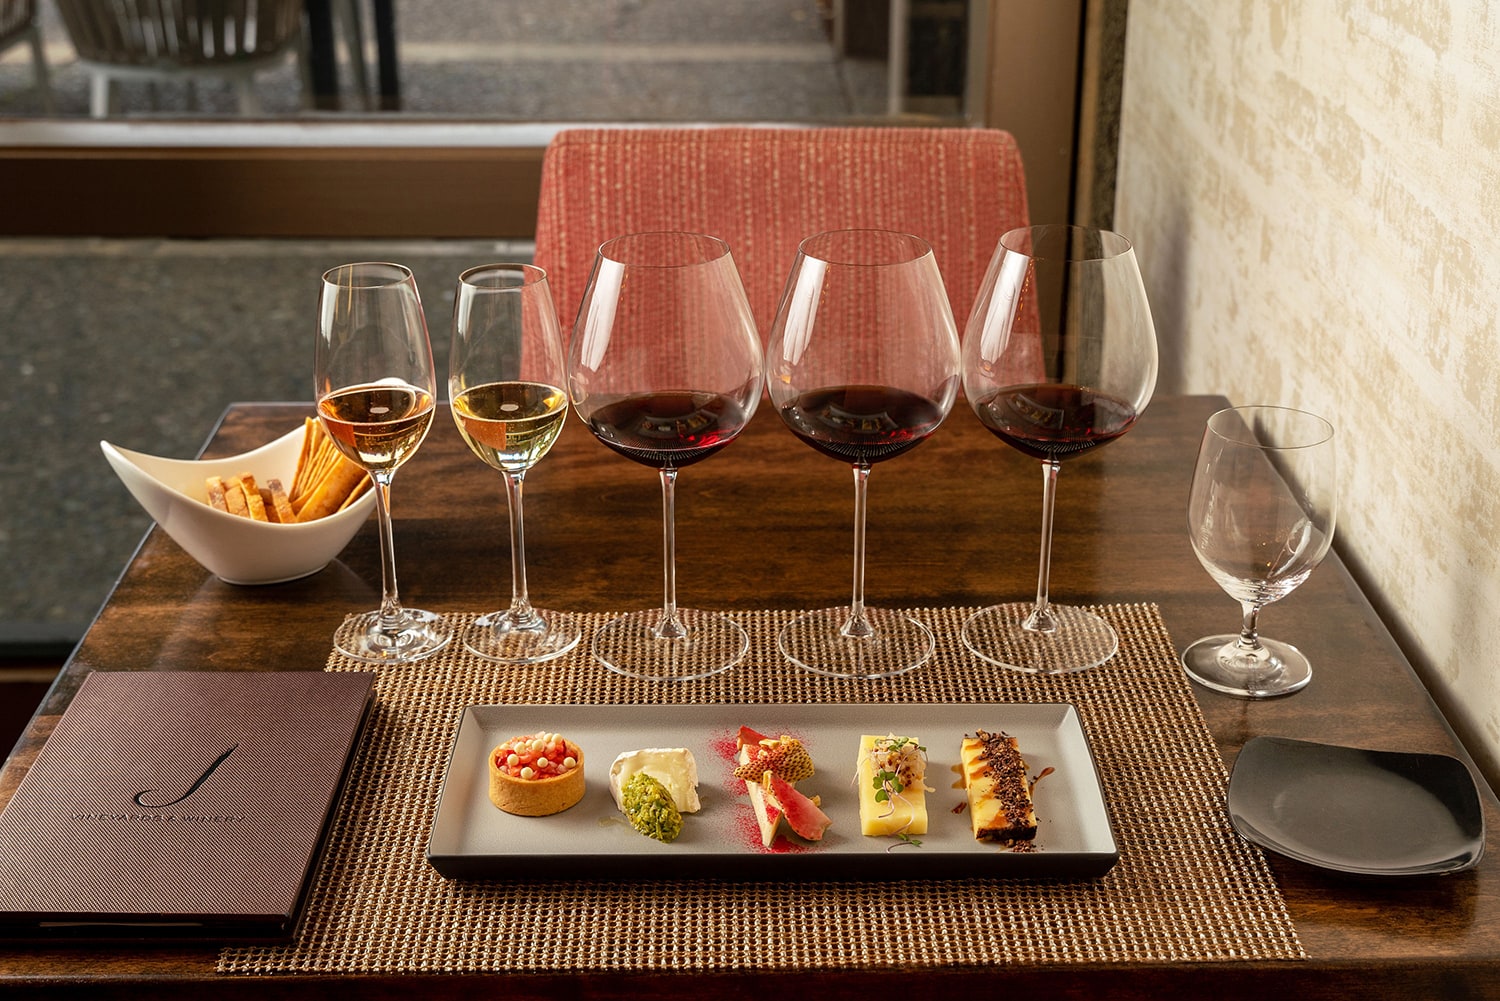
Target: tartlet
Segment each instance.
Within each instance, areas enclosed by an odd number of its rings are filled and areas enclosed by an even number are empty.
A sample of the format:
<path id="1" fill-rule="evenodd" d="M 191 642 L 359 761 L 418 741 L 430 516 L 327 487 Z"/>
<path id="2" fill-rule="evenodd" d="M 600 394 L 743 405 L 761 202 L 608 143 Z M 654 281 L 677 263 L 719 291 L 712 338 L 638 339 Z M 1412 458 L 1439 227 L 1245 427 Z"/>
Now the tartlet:
<path id="1" fill-rule="evenodd" d="M 489 755 L 489 796 L 493 805 L 504 812 L 519 816 L 538 817 L 561 813 L 581 800 L 585 791 L 584 756 L 580 747 L 556 733 L 545 732 L 514 737 L 498 746 Z"/>

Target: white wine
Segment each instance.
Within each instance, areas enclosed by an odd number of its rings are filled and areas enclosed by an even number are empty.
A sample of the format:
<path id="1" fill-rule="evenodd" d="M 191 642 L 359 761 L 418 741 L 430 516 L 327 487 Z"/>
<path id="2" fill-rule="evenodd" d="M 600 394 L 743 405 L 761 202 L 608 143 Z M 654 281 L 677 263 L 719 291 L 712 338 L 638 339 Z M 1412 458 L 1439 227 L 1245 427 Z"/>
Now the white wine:
<path id="1" fill-rule="evenodd" d="M 563 390 L 546 384 L 522 382 L 493 382 L 472 387 L 455 396 L 451 410 L 459 430 L 473 452 L 489 465 L 503 471 L 520 471 L 528 469 L 547 453 L 560 432 L 567 414 L 567 398 Z"/>
<path id="2" fill-rule="evenodd" d="M 434 411 L 433 395 L 417 387 L 402 383 L 382 384 L 349 387 L 331 394 L 319 402 L 319 415 L 330 436 L 342 453 L 352 461 L 371 471 L 391 470 L 402 464 L 419 446 L 429 430 Z"/>

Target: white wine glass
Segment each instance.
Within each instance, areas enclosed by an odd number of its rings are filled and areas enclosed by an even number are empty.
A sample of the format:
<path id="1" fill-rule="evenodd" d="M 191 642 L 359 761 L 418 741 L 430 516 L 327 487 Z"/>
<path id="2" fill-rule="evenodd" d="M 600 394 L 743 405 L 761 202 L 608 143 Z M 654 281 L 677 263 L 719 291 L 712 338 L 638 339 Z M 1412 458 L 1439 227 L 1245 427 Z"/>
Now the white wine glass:
<path id="1" fill-rule="evenodd" d="M 1145 409 L 1155 387 L 1159 356 L 1153 321 L 1132 246 L 1116 233 L 1083 227 L 1051 225 L 1014 229 L 1001 237 L 969 318 L 964 338 L 964 388 L 969 404 L 983 425 L 1008 445 L 1043 464 L 1041 546 L 1035 601 L 1004 603 L 979 610 L 965 622 L 961 635 L 968 650 L 986 662 L 1026 672 L 1057 674 L 1089 669 L 1107 661 L 1119 647 L 1113 627 L 1087 609 L 1051 603 L 1050 584 L 1056 482 L 1061 463 L 1090 453 L 1126 433 Z"/>
<path id="2" fill-rule="evenodd" d="M 495 264 L 468 269 L 458 278 L 453 315 L 449 379 L 450 410 L 461 435 L 476 457 L 503 474 L 510 528 L 512 592 L 510 607 L 480 616 L 464 633 L 464 647 L 482 658 L 509 664 L 539 663 L 564 655 L 578 644 L 581 633 L 576 617 L 535 608 L 529 598 L 525 558 L 523 495 L 525 475 L 550 449 L 564 425 L 568 407 L 563 343 L 545 271 L 526 264 Z"/>
<path id="3" fill-rule="evenodd" d="M 1189 501 L 1188 528 L 1195 555 L 1220 587 L 1242 605 L 1242 631 L 1206 637 L 1186 647 L 1181 664 L 1189 676 L 1210 689 L 1245 698 L 1264 698 L 1294 693 L 1311 681 L 1311 665 L 1295 646 L 1258 635 L 1258 615 L 1264 606 L 1288 595 L 1309 576 L 1327 553 L 1335 531 L 1337 503 L 1336 462 L 1333 425 L 1321 417 L 1289 407 L 1253 406 L 1221 410 L 1209 419 L 1199 451 Z"/>
<path id="4" fill-rule="evenodd" d="M 396 470 L 414 455 L 430 429 L 435 409 L 436 387 L 431 345 L 416 283 L 410 269 L 392 263 L 366 262 L 337 266 L 322 275 L 315 359 L 315 399 L 319 419 L 340 452 L 371 474 L 377 503 L 382 572 L 382 600 L 379 609 L 351 619 L 336 633 L 335 644 L 342 653 L 365 662 L 406 663 L 432 655 L 447 644 L 451 635 L 437 613 L 401 606 L 397 587 L 390 509 L 390 487 Z"/>
<path id="5" fill-rule="evenodd" d="M 845 230 L 819 233 L 802 241 L 780 302 L 767 347 L 768 391 L 781 419 L 796 436 L 822 454 L 852 465 L 855 493 L 853 580 L 850 605 L 813 611 L 790 622 L 778 635 L 778 648 L 792 663 L 812 672 L 844 678 L 882 678 L 912 670 L 932 655 L 936 643 L 927 625 L 901 612 L 865 606 L 865 515 L 870 467 L 910 451 L 935 431 L 949 413 L 957 396 L 960 366 L 959 341 L 945 287 L 930 246 L 915 235 L 881 230 Z"/>
<path id="6" fill-rule="evenodd" d="M 663 681 L 692 680 L 727 670 L 744 656 L 750 641 L 741 626 L 721 614 L 678 607 L 676 594 L 675 485 L 679 471 L 720 451 L 734 439 L 753 416 L 762 393 L 763 351 L 741 280 L 727 244 L 715 237 L 691 233 L 634 233 L 609 240 L 600 247 L 580 307 L 569 350 L 569 395 L 580 417 L 599 441 L 620 455 L 659 471 L 663 499 L 664 565 L 662 608 L 617 616 L 594 633 L 590 650 L 607 668 L 628 676 Z"/>

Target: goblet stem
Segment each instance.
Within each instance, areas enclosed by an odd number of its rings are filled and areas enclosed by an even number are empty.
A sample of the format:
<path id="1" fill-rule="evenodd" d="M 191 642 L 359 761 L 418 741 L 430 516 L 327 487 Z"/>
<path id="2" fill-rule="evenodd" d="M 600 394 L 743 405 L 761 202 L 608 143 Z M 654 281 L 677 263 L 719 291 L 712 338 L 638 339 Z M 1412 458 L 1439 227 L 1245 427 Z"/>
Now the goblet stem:
<path id="1" fill-rule="evenodd" d="M 512 562 L 512 599 L 509 612 L 513 627 L 524 628 L 539 623 L 539 618 L 529 601 L 525 561 L 523 498 L 524 470 L 508 471 L 504 477 L 509 515 Z"/>
<path id="2" fill-rule="evenodd" d="M 400 604 L 395 567 L 394 548 L 389 498 L 393 471 L 371 472 L 376 499 L 382 576 L 382 598 L 378 620 L 378 629 L 394 646 L 399 641 L 397 636 L 406 626 L 406 618 Z"/>
<path id="3" fill-rule="evenodd" d="M 664 560 L 664 585 L 663 612 L 661 620 L 653 630 L 653 635 L 660 639 L 685 639 L 689 631 L 678 615 L 676 596 L 675 561 L 675 484 L 678 471 L 674 468 L 663 468 L 660 472 L 663 502 Z"/>
<path id="4" fill-rule="evenodd" d="M 1053 633 L 1058 629 L 1057 620 L 1051 610 L 1049 600 L 1050 574 L 1057 475 L 1061 464 L 1055 461 L 1043 461 L 1043 493 L 1041 539 L 1037 593 L 1033 609 L 1022 624 L 1024 629 L 1034 632 Z"/>
<path id="5" fill-rule="evenodd" d="M 1264 648 L 1259 639 L 1257 622 L 1260 605 L 1252 601 L 1242 601 L 1242 630 L 1235 648 L 1244 656 L 1259 658 L 1264 652 Z"/>
<path id="6" fill-rule="evenodd" d="M 852 595 L 849 616 L 840 628 L 840 635 L 847 638 L 863 639 L 873 636 L 876 631 L 866 615 L 864 603 L 865 568 L 865 540 L 867 497 L 867 484 L 871 466 L 864 463 L 855 463 L 853 467 L 855 494 L 853 573 Z"/>

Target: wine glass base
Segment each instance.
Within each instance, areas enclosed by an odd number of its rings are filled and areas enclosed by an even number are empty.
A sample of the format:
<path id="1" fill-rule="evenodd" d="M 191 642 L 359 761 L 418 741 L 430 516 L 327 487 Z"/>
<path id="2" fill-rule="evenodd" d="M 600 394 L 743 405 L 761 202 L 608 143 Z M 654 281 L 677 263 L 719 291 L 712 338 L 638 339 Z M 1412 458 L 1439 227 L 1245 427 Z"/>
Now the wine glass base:
<path id="1" fill-rule="evenodd" d="M 482 658 L 502 664 L 521 665 L 545 662 L 567 654 L 577 646 L 581 638 L 581 631 L 573 616 L 544 610 L 534 610 L 529 618 L 519 621 L 508 609 L 490 613 L 479 618 L 464 632 L 464 645 L 467 650 Z"/>
<path id="2" fill-rule="evenodd" d="M 660 681 L 689 681 L 711 676 L 732 668 L 749 650 L 749 637 L 740 626 L 725 616 L 710 612 L 678 609 L 677 616 L 688 632 L 682 638 L 661 638 L 655 630 L 664 615 L 659 609 L 629 613 L 612 619 L 595 632 L 591 645 L 592 655 L 611 671 L 633 678 Z"/>
<path id="3" fill-rule="evenodd" d="M 974 655 L 991 664 L 1022 672 L 1044 674 L 1067 674 L 1094 668 L 1108 661 L 1118 649 L 1118 637 L 1110 625 L 1093 613 L 1076 607 L 1048 605 L 1057 627 L 1048 633 L 1028 629 L 1023 625 L 1035 607 L 1030 603 L 1017 602 L 992 606 L 976 612 L 964 623 L 961 633 L 965 645 Z"/>
<path id="4" fill-rule="evenodd" d="M 368 663 L 411 663 L 435 654 L 448 644 L 451 634 L 438 614 L 420 609 L 402 608 L 404 624 L 397 632 L 381 628 L 381 618 L 378 610 L 348 619 L 335 635 L 335 648 L 345 656 Z"/>
<path id="5" fill-rule="evenodd" d="M 841 629 L 851 614 L 848 606 L 818 610 L 801 616 L 784 627 L 778 636 L 778 648 L 787 659 L 804 670 L 837 678 L 874 679 L 891 677 L 911 671 L 930 658 L 935 648 L 934 636 L 924 624 L 901 613 L 882 609 L 865 609 L 864 616 L 875 630 L 871 636 L 855 637 L 842 635 Z"/>
<path id="6" fill-rule="evenodd" d="M 1251 699 L 1268 698 L 1291 694 L 1306 686 L 1311 679 L 1311 667 L 1306 657 L 1295 647 L 1286 643 L 1261 637 L 1259 642 L 1268 655 L 1260 658 L 1242 656 L 1238 650 L 1239 634 L 1222 634 L 1203 638 L 1189 645 L 1182 653 L 1181 663 L 1188 676 L 1199 684 L 1224 694 Z"/>

